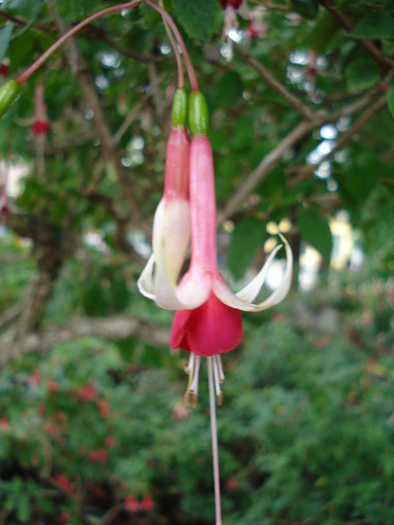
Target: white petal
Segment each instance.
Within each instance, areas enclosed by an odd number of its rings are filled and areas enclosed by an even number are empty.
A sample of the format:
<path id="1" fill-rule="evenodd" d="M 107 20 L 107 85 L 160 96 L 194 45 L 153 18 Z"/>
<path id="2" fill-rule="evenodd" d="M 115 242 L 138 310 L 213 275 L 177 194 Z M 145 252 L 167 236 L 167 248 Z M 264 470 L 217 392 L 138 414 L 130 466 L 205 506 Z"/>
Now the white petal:
<path id="1" fill-rule="evenodd" d="M 148 298 L 152 300 L 156 299 L 154 292 L 153 270 L 155 261 L 154 255 L 152 254 L 148 261 L 137 282 L 137 286 L 141 294 Z"/>
<path id="2" fill-rule="evenodd" d="M 173 289 L 168 279 L 163 265 L 157 264 L 154 279 L 154 287 L 156 296 L 155 301 L 157 305 L 164 309 L 175 310 L 194 309 L 199 307 L 208 299 L 212 280 L 201 274 L 201 272 L 190 270 L 183 278 L 177 287 Z"/>
<path id="3" fill-rule="evenodd" d="M 185 259 L 189 244 L 190 238 L 190 210 L 189 201 L 185 199 L 172 197 L 173 198 L 163 198 L 160 202 L 155 213 L 153 228 L 152 244 L 157 264 L 164 264 L 165 269 L 169 280 L 174 288 L 176 286 L 181 269 Z"/>
<path id="4" fill-rule="evenodd" d="M 277 252 L 283 245 L 279 245 L 271 252 L 268 258 L 260 271 L 251 282 L 235 295 L 240 299 L 244 301 L 252 303 L 257 296 L 265 281 L 271 263 L 275 256 Z"/>
<path id="5" fill-rule="evenodd" d="M 245 301 L 233 294 L 226 284 L 217 279 L 213 282 L 213 291 L 218 298 L 225 304 L 231 307 L 245 311 L 255 312 L 267 309 L 281 302 L 286 296 L 290 288 L 292 279 L 293 258 L 291 249 L 289 245 L 282 235 L 279 235 L 285 244 L 287 261 L 283 280 L 280 286 L 264 301 L 257 305 Z"/>

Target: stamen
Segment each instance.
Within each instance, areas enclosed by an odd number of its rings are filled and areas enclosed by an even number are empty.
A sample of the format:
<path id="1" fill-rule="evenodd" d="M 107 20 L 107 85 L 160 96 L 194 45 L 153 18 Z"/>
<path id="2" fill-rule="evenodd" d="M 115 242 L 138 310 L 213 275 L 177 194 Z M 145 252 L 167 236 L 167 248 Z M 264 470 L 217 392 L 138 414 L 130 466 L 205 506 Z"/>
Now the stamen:
<path id="1" fill-rule="evenodd" d="M 214 385 L 214 368 L 211 362 L 215 362 L 215 359 L 211 357 L 207 357 L 208 371 L 209 394 L 210 404 L 211 431 L 213 462 L 214 483 L 215 503 L 215 525 L 222 525 L 221 510 L 220 483 L 219 468 L 218 445 L 217 432 Z"/>
<path id="2" fill-rule="evenodd" d="M 197 397 L 198 395 L 198 387 L 199 373 L 201 357 L 199 356 L 195 356 L 195 360 L 194 373 L 193 381 L 191 387 L 191 389 Z"/>
<path id="3" fill-rule="evenodd" d="M 223 393 L 222 393 L 220 388 L 219 371 L 216 356 L 217 355 L 213 356 L 213 371 L 215 388 L 217 400 L 219 407 L 222 403 L 223 399 Z"/>
<path id="4" fill-rule="evenodd" d="M 197 406 L 198 396 L 198 385 L 199 373 L 201 357 L 191 353 L 188 364 L 187 368 L 189 371 L 189 377 L 187 389 L 184 398 L 185 405 L 189 408 L 191 404 L 194 408 Z"/>
<path id="5" fill-rule="evenodd" d="M 225 377 L 222 365 L 221 357 L 218 353 L 215 357 L 216 357 L 218 366 L 219 374 L 219 379 L 220 383 L 224 383 L 223 382 L 225 378 Z"/>
<path id="6" fill-rule="evenodd" d="M 194 353 L 190 353 L 190 355 L 189 360 L 187 364 L 185 362 L 184 369 L 185 373 L 188 374 L 192 371 L 193 371 L 195 358 L 195 354 Z"/>

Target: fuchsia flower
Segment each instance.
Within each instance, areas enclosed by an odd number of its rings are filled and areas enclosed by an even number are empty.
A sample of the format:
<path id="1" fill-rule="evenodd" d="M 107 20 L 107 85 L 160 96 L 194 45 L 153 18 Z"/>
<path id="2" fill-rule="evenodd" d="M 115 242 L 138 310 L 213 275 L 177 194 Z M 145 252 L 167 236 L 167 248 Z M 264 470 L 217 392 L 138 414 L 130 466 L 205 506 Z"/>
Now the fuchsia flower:
<path id="1" fill-rule="evenodd" d="M 271 253 L 262 269 L 249 285 L 236 294 L 232 293 L 218 269 L 216 241 L 216 208 L 212 149 L 205 133 L 207 123 L 203 127 L 203 132 L 193 133 L 189 157 L 189 170 L 184 165 L 184 157 L 187 150 L 185 144 L 179 151 L 170 136 L 167 153 L 164 196 L 155 214 L 153 233 L 153 253 L 140 277 L 138 284 L 141 293 L 153 300 L 164 309 L 176 310 L 170 338 L 171 349 L 181 348 L 191 353 L 187 369 L 190 373 L 187 401 L 196 403 L 198 387 L 197 383 L 201 356 L 214 356 L 217 397 L 221 400 L 220 383 L 224 378 L 219 355 L 234 349 L 240 342 L 242 335 L 242 319 L 240 310 L 254 312 L 265 310 L 281 302 L 290 290 L 292 274 L 292 253 L 287 241 L 281 236 L 286 248 L 287 263 L 282 284 L 266 300 L 258 304 L 253 303 L 263 285 L 270 265 L 281 245 Z M 191 236 L 191 260 L 189 270 L 176 285 L 189 241 L 189 212 Z M 205 107 L 201 93 L 193 93 L 190 97 L 196 100 Z M 187 203 L 185 189 L 189 171 L 190 196 Z M 175 156 L 179 159 L 175 170 L 171 169 Z"/>
<path id="2" fill-rule="evenodd" d="M 32 127 L 33 133 L 37 136 L 42 135 L 46 135 L 49 129 L 49 125 L 46 114 L 46 106 L 44 102 L 44 86 L 41 82 L 36 86 L 35 99 L 35 114 L 34 121 Z"/>
<path id="3" fill-rule="evenodd" d="M 4 58 L 0 66 L 0 76 L 4 77 L 9 75 L 10 69 L 10 61 L 7 57 L 5 58 Z"/>

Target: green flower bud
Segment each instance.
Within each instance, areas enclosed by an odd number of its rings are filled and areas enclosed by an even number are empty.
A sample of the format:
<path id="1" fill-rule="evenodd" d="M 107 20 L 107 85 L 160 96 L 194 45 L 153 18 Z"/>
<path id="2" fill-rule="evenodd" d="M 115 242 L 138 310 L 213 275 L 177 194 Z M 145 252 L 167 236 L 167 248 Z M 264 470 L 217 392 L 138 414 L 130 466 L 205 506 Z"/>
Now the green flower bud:
<path id="1" fill-rule="evenodd" d="M 208 108 L 204 97 L 201 92 L 195 91 L 190 94 L 189 99 L 189 124 L 191 132 L 193 136 L 200 135 L 207 135 L 209 126 Z"/>
<path id="2" fill-rule="evenodd" d="M 15 99 L 16 99 L 20 92 L 20 86 L 15 80 L 11 80 L 5 84 L 0 88 L 0 118 L 4 114 L 11 105 Z"/>
<path id="3" fill-rule="evenodd" d="M 184 126 L 186 125 L 187 113 L 187 94 L 185 90 L 181 88 L 176 90 L 173 100 L 171 116 L 172 122 L 172 127 Z"/>

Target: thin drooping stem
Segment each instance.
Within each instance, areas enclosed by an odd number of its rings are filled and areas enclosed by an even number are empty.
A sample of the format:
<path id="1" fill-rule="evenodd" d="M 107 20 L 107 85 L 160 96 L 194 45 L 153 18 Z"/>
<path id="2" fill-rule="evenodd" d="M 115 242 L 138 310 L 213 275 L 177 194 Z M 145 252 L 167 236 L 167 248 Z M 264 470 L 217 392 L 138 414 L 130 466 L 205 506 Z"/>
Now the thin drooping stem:
<path id="1" fill-rule="evenodd" d="M 208 375 L 209 392 L 210 408 L 211 430 L 213 465 L 214 482 L 215 504 L 215 521 L 216 525 L 222 525 L 221 508 L 220 483 L 219 472 L 219 466 L 218 443 L 217 435 L 216 414 L 216 398 L 215 394 L 213 357 L 207 357 Z"/>
<path id="2" fill-rule="evenodd" d="M 177 64 L 178 76 L 178 88 L 184 88 L 184 72 L 183 65 L 180 53 L 170 27 L 166 19 L 162 16 L 165 29 L 167 34 L 176 59 Z M 163 0 L 159 0 L 160 7 L 164 8 L 163 4 Z"/>
<path id="3" fill-rule="evenodd" d="M 145 3 L 157 11 L 166 19 L 172 30 L 180 46 L 182 51 L 185 64 L 189 78 L 191 86 L 193 91 L 199 91 L 198 81 L 188 52 L 186 46 L 180 33 L 175 23 L 169 14 L 157 4 L 151 0 L 144 0 Z"/>
<path id="4" fill-rule="evenodd" d="M 142 0 L 133 0 L 133 1 L 108 8 L 94 14 L 82 21 L 65 34 L 58 40 L 35 62 L 16 80 L 20 85 L 28 79 L 52 54 L 55 51 L 64 44 L 67 40 L 81 29 L 93 21 L 108 14 L 126 9 L 130 9 L 136 7 Z"/>

